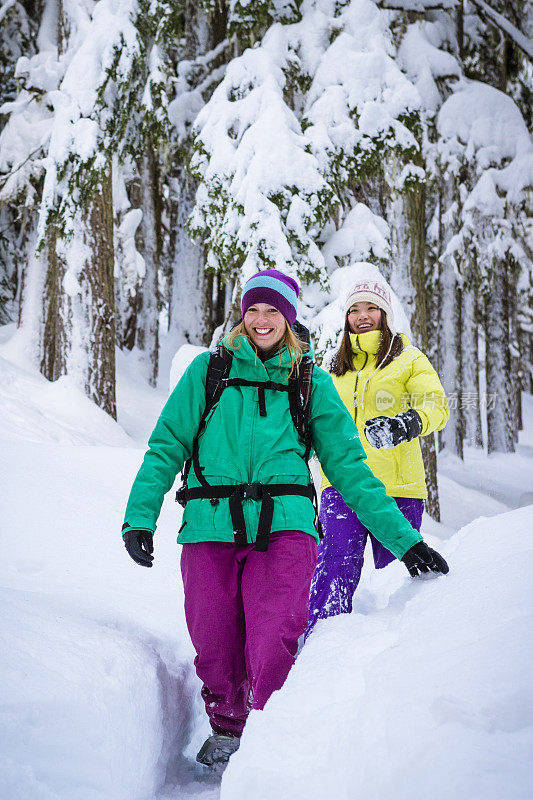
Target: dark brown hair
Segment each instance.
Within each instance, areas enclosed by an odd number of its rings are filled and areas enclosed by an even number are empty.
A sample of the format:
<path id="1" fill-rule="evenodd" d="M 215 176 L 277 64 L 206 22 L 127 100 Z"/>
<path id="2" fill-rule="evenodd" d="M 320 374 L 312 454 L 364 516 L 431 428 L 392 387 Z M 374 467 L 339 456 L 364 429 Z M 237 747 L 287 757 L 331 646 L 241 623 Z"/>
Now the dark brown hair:
<path id="1" fill-rule="evenodd" d="M 379 366 L 382 369 L 392 362 L 403 350 L 403 342 L 400 334 L 392 335 L 387 323 L 386 313 L 381 309 L 381 317 L 380 326 L 381 334 L 379 347 L 376 356 L 376 362 Z M 348 321 L 348 314 L 346 314 L 343 336 L 340 346 L 333 358 L 329 369 L 332 373 L 338 376 L 344 375 L 347 371 L 354 370 L 352 345 L 350 338 L 351 332 Z"/>

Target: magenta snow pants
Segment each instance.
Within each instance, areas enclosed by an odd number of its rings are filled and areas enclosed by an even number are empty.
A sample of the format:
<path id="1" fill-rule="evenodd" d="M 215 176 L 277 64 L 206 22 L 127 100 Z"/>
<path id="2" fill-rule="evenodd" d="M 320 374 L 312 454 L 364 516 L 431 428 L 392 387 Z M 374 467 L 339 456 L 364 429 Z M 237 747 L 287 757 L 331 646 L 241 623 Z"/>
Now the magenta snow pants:
<path id="1" fill-rule="evenodd" d="M 354 511 L 346 505 L 341 495 L 332 487 L 327 487 L 321 495 L 320 518 L 325 537 L 318 547 L 318 562 L 312 582 L 309 607 L 309 618 L 306 634 L 307 638 L 318 620 L 343 613 L 351 613 L 353 596 L 360 579 L 367 537 L 370 536 L 376 569 L 384 567 L 394 560 L 395 556 L 377 540 L 360 521 Z M 394 498 L 401 512 L 416 530 L 420 530 L 424 505 L 424 501 L 416 498 Z"/>
<path id="2" fill-rule="evenodd" d="M 229 543 L 205 542 L 182 545 L 181 566 L 184 586 L 186 623 L 197 655 L 195 659 L 196 673 L 203 683 L 202 695 L 212 728 L 217 733 L 228 733 L 240 736 L 251 708 L 262 709 L 272 693 L 281 688 L 295 659 L 299 638 L 305 630 L 308 617 L 309 589 L 316 563 L 316 543 L 309 534 L 297 531 L 284 531 L 271 534 L 267 553 L 255 551 L 252 544 L 240 549 Z"/>

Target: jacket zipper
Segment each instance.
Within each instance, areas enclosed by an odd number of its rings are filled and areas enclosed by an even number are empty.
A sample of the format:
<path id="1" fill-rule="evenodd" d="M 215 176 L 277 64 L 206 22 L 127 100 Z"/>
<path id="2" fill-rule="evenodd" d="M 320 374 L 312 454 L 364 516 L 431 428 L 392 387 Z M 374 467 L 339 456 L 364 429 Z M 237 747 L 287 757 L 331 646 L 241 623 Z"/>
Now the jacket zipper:
<path id="1" fill-rule="evenodd" d="M 368 352 L 363 351 L 361 352 L 365 352 L 365 359 L 361 369 L 356 372 L 356 379 L 354 393 L 354 421 L 357 426 L 357 413 L 358 407 L 357 392 L 358 382 L 366 365 L 368 358 Z M 359 345 L 358 336 L 356 340 L 358 347 Z"/>

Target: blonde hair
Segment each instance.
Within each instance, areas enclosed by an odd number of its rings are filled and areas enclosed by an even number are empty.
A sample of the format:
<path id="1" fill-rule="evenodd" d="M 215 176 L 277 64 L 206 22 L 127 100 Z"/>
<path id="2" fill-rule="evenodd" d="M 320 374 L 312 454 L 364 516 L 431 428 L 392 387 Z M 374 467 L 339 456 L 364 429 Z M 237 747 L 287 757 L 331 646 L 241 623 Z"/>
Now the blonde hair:
<path id="1" fill-rule="evenodd" d="M 289 353 L 291 361 L 290 377 L 295 369 L 298 374 L 300 364 L 304 355 L 309 349 L 309 345 L 297 336 L 286 322 L 285 332 L 278 345 L 278 351 L 280 355 L 280 365 L 281 363 L 281 353 L 285 346 Z M 249 337 L 245 327 L 244 319 L 229 332 L 226 338 L 227 344 L 233 349 L 237 349 L 242 345 L 236 340 L 239 335 L 245 335 L 257 356 L 258 355 L 256 347 Z"/>

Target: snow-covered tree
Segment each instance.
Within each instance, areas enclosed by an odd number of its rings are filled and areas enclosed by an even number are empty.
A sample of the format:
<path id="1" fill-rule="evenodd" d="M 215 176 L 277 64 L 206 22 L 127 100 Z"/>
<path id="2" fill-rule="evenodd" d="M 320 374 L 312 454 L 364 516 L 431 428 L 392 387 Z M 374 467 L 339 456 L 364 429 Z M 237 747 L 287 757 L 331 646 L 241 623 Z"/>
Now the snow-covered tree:
<path id="1" fill-rule="evenodd" d="M 7 110 L 11 113 L 0 142 L 3 169 L 8 174 L 1 194 L 6 198 L 15 197 L 39 208 L 34 240 L 30 243 L 22 296 L 21 323 L 30 350 L 46 377 L 52 379 L 70 373 L 94 400 L 107 411 L 115 416 L 113 248 L 113 225 L 110 152 L 106 147 L 106 121 L 113 115 L 116 81 L 110 82 L 110 70 L 125 79 L 138 46 L 136 32 L 131 20 L 134 2 L 105 0 L 97 4 L 68 3 L 44 5 L 38 37 L 38 53 L 18 60 L 16 75 L 23 81 L 24 89 Z"/>
<path id="2" fill-rule="evenodd" d="M 449 260 L 455 271 L 457 285 L 462 289 L 465 275 L 469 280 L 466 296 L 475 288 L 484 297 L 484 308 L 479 309 L 484 324 L 489 450 L 512 451 L 517 428 L 515 388 L 519 383 L 513 377 L 511 351 L 516 348 L 517 327 L 510 309 L 516 308 L 518 301 L 516 290 L 520 268 L 528 269 L 528 259 L 521 244 L 527 213 L 527 200 L 533 181 L 533 145 L 519 110 L 510 97 L 488 85 L 461 81 L 439 111 L 437 127 L 441 138 L 440 156 L 447 173 L 456 177 L 457 190 L 445 212 L 451 214 L 458 208 L 455 232 L 448 242 L 443 257 Z M 467 313 L 474 302 L 470 297 Z M 508 375 L 508 381 L 501 380 L 503 375 Z"/>
<path id="3" fill-rule="evenodd" d="M 145 377 L 156 382 L 162 332 L 164 359 L 181 341 L 208 344 L 217 326 L 231 321 L 240 284 L 257 269 L 276 266 L 298 277 L 303 286 L 300 311 L 312 330 L 319 357 L 335 344 L 343 321 L 332 310 L 356 263 L 371 262 L 391 284 L 406 314 L 405 327 L 435 361 L 450 396 L 453 415 L 440 443 L 461 457 L 465 442 L 479 447 L 484 436 L 490 451 L 514 448 L 521 417 L 520 392 L 531 388 L 531 229 L 528 222 L 531 182 L 531 21 L 526 0 L 293 0 L 204 1 L 115 0 L 27 3 L 6 1 L 0 11 L 3 16 L 0 157 L 0 313 L 3 322 L 20 316 L 21 333 L 46 376 L 73 375 L 99 403 L 113 412 L 113 343 L 138 350 Z M 424 442 L 433 516 L 438 516 L 434 441 Z M 509 372 L 511 391 L 497 376 Z"/>
<path id="4" fill-rule="evenodd" d="M 185 23 L 176 58 L 175 94 L 169 104 L 169 117 L 172 127 L 171 145 L 165 168 L 168 197 L 167 205 L 168 235 L 165 241 L 164 261 L 168 276 L 169 292 L 169 326 L 168 343 L 174 346 L 186 342 L 209 344 L 215 329 L 224 319 L 226 303 L 226 286 L 220 277 L 205 269 L 205 254 L 202 242 L 194 242 L 187 223 L 194 207 L 198 181 L 191 173 L 190 164 L 193 151 L 193 122 L 224 75 L 226 62 L 232 46 L 227 36 L 227 21 L 224 6 L 210 8 L 208 13 L 188 0 L 184 7 Z"/>
<path id="5" fill-rule="evenodd" d="M 6 0 L 0 7 L 0 110 L 6 104 L 16 100 L 17 92 L 16 63 L 21 56 L 33 53 L 36 30 L 36 25 L 30 14 L 31 4 Z M 21 272 L 20 265 L 20 254 L 24 247 L 24 241 L 27 234 L 28 216 L 24 208 L 13 203 L 0 203 L 0 324 L 4 324 L 17 318 L 15 298 L 20 285 Z M 7 111 L 0 111 L 0 131 L 7 120 Z M 4 180 L 0 175 L 0 190 Z"/>
<path id="6" fill-rule="evenodd" d="M 309 150 L 300 119 L 284 98 L 291 80 L 301 76 L 300 61 L 297 51 L 298 39 L 298 23 L 293 26 L 273 25 L 265 35 L 260 46 L 246 51 L 228 64 L 224 78 L 197 117 L 192 169 L 200 181 L 190 225 L 191 231 L 201 240 L 207 252 L 207 265 L 230 279 L 246 278 L 259 268 L 278 267 L 305 279 L 320 278 L 325 263 L 315 240 L 336 200 L 332 187 L 323 179 L 317 160 Z"/>

